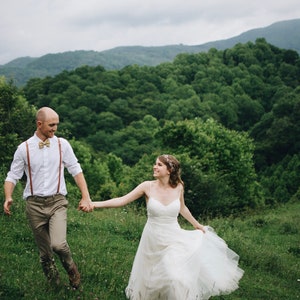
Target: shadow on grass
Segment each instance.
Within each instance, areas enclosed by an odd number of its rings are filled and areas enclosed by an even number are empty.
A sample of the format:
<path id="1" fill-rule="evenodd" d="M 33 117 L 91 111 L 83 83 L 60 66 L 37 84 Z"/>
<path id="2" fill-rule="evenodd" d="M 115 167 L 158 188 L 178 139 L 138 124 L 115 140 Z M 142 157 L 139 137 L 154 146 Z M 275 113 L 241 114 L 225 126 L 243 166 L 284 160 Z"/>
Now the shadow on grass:
<path id="1" fill-rule="evenodd" d="M 21 299 L 25 297 L 24 292 L 18 288 L 14 287 L 11 287 L 6 285 L 0 284 L 0 299 L 3 300 L 17 299 Z"/>

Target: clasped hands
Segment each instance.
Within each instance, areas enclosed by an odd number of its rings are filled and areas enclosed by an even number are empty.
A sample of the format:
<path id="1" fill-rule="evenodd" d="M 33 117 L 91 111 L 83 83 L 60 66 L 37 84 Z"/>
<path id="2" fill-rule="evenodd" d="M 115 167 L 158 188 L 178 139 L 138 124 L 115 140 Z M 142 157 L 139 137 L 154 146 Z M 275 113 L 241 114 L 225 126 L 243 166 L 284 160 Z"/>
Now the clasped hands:
<path id="1" fill-rule="evenodd" d="M 78 209 L 79 210 L 86 212 L 92 212 L 94 210 L 94 206 L 91 200 L 90 199 L 88 200 L 83 200 L 83 199 L 79 202 Z"/>

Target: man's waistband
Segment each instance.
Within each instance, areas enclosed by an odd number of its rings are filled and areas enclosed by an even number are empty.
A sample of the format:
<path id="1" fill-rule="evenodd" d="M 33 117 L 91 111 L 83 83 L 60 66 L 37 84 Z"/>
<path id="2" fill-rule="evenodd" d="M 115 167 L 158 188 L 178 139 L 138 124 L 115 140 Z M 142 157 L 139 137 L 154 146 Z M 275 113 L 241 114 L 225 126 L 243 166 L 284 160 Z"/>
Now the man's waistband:
<path id="1" fill-rule="evenodd" d="M 27 197 L 26 200 L 37 201 L 47 201 L 56 200 L 60 198 L 65 198 L 65 196 L 59 193 L 57 194 L 46 196 L 40 196 L 36 195 L 30 196 Z"/>

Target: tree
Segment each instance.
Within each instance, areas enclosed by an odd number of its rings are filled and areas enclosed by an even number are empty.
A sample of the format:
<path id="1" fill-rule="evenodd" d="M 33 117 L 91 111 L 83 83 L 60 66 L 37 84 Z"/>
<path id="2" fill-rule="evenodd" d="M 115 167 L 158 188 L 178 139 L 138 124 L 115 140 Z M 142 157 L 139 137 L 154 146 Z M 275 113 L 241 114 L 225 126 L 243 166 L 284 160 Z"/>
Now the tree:
<path id="1" fill-rule="evenodd" d="M 237 126 L 235 128 L 240 130 L 247 131 L 258 122 L 259 122 L 264 113 L 264 109 L 258 100 L 252 100 L 248 95 L 244 94 L 245 95 L 238 96 L 236 97 L 237 109 L 238 120 L 236 122 Z"/>
<path id="2" fill-rule="evenodd" d="M 117 142 L 116 148 L 111 150 L 114 154 L 122 158 L 123 162 L 128 165 L 132 166 L 145 154 L 149 154 L 153 152 L 157 146 L 154 139 L 155 134 L 159 127 L 159 123 L 153 116 L 147 115 L 140 121 L 133 122 L 127 127 L 119 131 L 114 134 L 115 139 Z"/>
<path id="3" fill-rule="evenodd" d="M 253 158 L 254 147 L 253 142 L 247 134 L 229 130 L 217 123 L 211 119 L 204 122 L 199 119 L 176 122 L 167 122 L 163 128 L 157 133 L 157 138 L 161 139 L 163 148 L 169 149 L 169 152 L 175 153 L 181 157 L 183 161 L 183 175 L 187 191 L 186 196 L 187 200 L 195 214 L 198 215 L 204 212 L 212 214 L 229 214 L 248 207 L 255 207 L 260 204 L 262 200 L 259 193 L 260 189 L 256 181 Z"/>
<path id="4" fill-rule="evenodd" d="M 102 112 L 97 116 L 96 125 L 97 131 L 100 130 L 102 130 L 108 133 L 112 133 L 113 132 L 121 129 L 124 127 L 122 121 L 122 119 L 114 114 L 115 113 L 107 112 Z"/>
<path id="5" fill-rule="evenodd" d="M 118 168 L 119 173 L 122 168 L 120 164 L 114 168 L 112 166 L 113 163 L 112 160 L 115 159 L 115 164 L 119 163 L 116 157 L 108 156 L 110 168 L 105 157 L 100 157 L 92 150 L 90 146 L 74 139 L 73 138 L 70 142 L 81 166 L 85 175 L 86 181 L 87 181 L 91 198 L 110 197 L 113 193 L 115 191 L 116 185 L 113 181 L 113 179 L 117 179 L 116 174 Z M 74 183 L 69 174 L 66 174 L 66 179 L 68 186 L 69 193 L 71 193 L 71 198 L 74 197 L 76 198 L 80 196 L 78 189 L 74 189 Z M 110 186 L 110 188 L 114 187 L 114 189 L 110 191 L 110 194 L 107 194 L 106 186 Z M 102 193 L 105 189 L 106 193 Z"/>
<path id="6" fill-rule="evenodd" d="M 278 89 L 277 95 L 275 95 L 275 103 L 272 110 L 268 115 L 264 115 L 262 119 L 254 126 L 251 132 L 251 136 L 255 138 L 257 150 L 259 154 L 259 160 L 264 162 L 263 166 L 269 166 L 275 163 L 279 163 L 287 155 L 297 154 L 300 149 L 300 144 L 297 137 L 300 135 L 300 123 L 299 119 L 300 113 L 300 100 L 297 94 L 296 94 L 290 89 L 285 88 L 283 89 Z"/>
<path id="7" fill-rule="evenodd" d="M 32 135 L 35 129 L 35 108 L 29 105 L 16 87 L 11 83 L 6 83 L 5 78 L 0 78 L 0 149 L 0 166 L 8 167 L 12 159 L 13 154 L 18 144 Z"/>
<path id="8" fill-rule="evenodd" d="M 89 108 L 85 106 L 82 106 L 70 112 L 69 116 L 70 120 L 74 125 L 76 129 L 76 137 L 85 137 L 95 132 L 95 113 L 92 112 Z"/>

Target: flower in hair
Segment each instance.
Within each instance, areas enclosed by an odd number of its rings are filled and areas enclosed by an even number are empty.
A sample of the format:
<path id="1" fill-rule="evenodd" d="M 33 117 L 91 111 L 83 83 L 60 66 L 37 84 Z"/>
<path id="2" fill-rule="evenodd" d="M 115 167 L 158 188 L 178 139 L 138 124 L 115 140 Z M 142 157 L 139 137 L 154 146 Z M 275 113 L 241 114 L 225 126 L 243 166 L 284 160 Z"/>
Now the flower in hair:
<path id="1" fill-rule="evenodd" d="M 171 167 L 171 169 L 175 170 L 175 165 L 174 164 L 170 159 L 168 154 L 164 154 L 163 156 L 166 160 L 167 164 Z"/>

